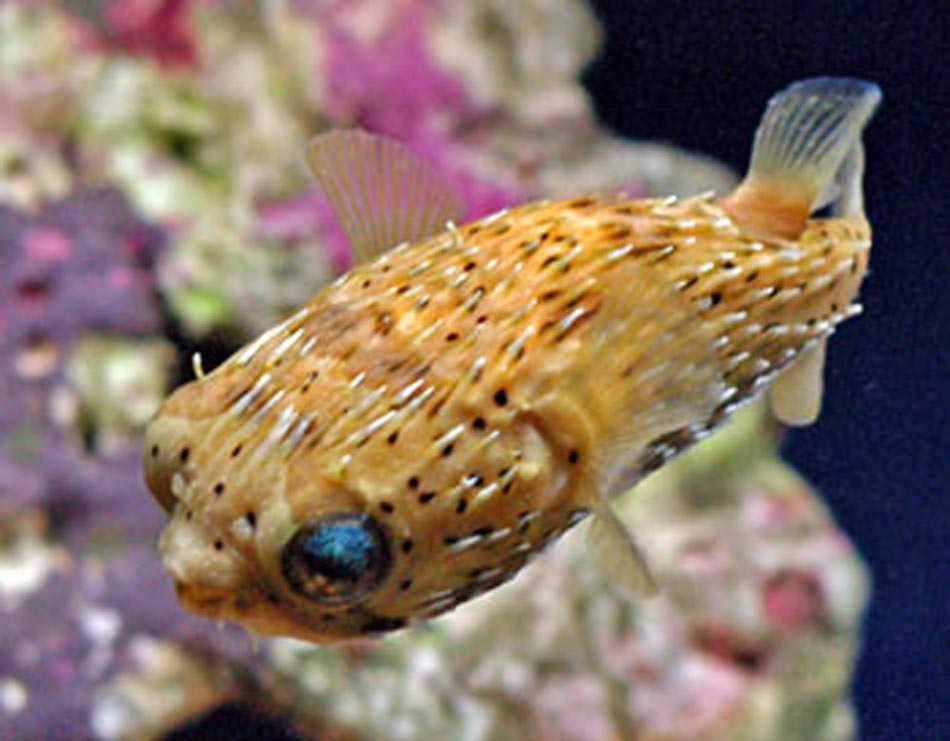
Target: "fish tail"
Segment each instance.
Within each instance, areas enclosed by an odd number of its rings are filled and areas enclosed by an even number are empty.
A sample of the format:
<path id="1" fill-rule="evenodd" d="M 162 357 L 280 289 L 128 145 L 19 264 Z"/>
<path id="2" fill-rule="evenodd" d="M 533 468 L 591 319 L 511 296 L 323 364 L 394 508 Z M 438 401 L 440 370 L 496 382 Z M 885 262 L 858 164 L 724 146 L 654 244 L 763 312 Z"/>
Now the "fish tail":
<path id="1" fill-rule="evenodd" d="M 778 237 L 795 238 L 800 235 L 810 214 L 819 209 L 829 206 L 834 216 L 864 218 L 862 190 L 863 154 L 861 135 L 881 99 L 881 91 L 876 84 L 851 78 L 814 78 L 795 83 L 771 99 L 755 136 L 749 172 L 737 189 L 722 200 L 722 207 L 740 224 Z"/>

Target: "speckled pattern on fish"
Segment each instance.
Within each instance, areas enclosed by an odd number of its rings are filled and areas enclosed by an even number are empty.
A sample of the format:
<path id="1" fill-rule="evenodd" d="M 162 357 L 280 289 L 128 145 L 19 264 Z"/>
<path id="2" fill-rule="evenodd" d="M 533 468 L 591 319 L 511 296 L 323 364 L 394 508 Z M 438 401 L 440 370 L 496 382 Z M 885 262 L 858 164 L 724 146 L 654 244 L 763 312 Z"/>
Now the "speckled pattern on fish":
<path id="1" fill-rule="evenodd" d="M 180 389 L 168 400 L 146 434 L 145 467 L 149 487 L 173 517 L 160 546 L 186 606 L 206 615 L 240 621 L 257 632 L 325 641 L 396 629 L 411 620 L 434 616 L 513 577 L 537 552 L 608 499 L 723 423 L 734 409 L 758 395 L 791 362 L 826 339 L 838 323 L 859 311 L 852 301 L 867 267 L 871 234 L 863 213 L 807 220 L 816 192 L 800 215 L 782 201 L 778 230 L 763 229 L 758 218 L 761 193 L 740 189 L 730 196 L 629 200 L 619 195 L 526 204 L 394 249 L 354 269 L 208 375 Z"/>

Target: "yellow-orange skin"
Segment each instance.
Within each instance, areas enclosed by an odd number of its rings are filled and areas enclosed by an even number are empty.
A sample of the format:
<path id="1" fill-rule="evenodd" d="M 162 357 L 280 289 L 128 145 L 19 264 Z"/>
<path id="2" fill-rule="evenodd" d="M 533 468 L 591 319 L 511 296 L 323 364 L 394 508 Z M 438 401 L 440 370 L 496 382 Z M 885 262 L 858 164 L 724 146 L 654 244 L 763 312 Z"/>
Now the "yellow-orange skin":
<path id="1" fill-rule="evenodd" d="M 723 398 L 711 411 L 678 430 L 657 430 L 631 467 L 642 474 L 653 469 L 725 420 L 732 409 L 756 396 L 805 347 L 826 336 L 848 315 L 866 268 L 871 234 L 865 220 L 808 220 L 796 240 L 761 232 L 762 218 L 742 219 L 741 207 L 710 198 L 627 200 L 618 196 L 525 205 L 389 252 L 370 264 L 361 265 L 321 292 L 292 317 L 206 376 L 173 393 L 147 430 L 144 455 L 147 484 L 172 517 L 160 545 L 185 607 L 205 615 L 241 622 L 255 631 L 323 642 L 376 633 L 442 612 L 514 575 L 530 557 L 581 517 L 592 502 L 590 469 L 609 431 L 620 424 L 616 382 L 579 381 L 574 369 L 586 367 L 593 316 L 617 292 L 629 291 L 629 267 L 635 263 L 669 292 L 659 311 L 678 311 L 703 331 L 690 334 L 684 352 L 710 364 Z M 305 599 L 286 586 L 279 564 L 283 547 L 301 525 L 338 511 L 368 513 L 378 522 L 390 544 L 392 564 L 379 586 L 352 605 L 330 607 Z M 618 343 L 611 353 L 637 352 Z"/>

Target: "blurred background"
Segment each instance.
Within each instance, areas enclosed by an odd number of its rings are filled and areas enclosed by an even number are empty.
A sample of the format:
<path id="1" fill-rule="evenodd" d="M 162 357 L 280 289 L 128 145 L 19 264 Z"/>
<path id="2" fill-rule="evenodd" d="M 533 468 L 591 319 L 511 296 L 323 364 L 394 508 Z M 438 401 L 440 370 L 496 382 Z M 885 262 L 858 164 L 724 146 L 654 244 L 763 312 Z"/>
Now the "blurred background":
<path id="1" fill-rule="evenodd" d="M 950 600 L 947 596 L 950 393 L 946 290 L 950 157 L 949 12 L 938 3 L 696 3 L 625 0 L 221 0 L 22 0 L 0 3 L 0 636 L 0 738 L 667 739 L 940 739 L 950 737 Z M 346 241 L 301 161 L 306 139 L 330 126 L 355 125 L 403 139 L 459 185 L 471 218 L 527 200 L 620 186 L 635 196 L 728 189 L 743 166 L 767 98 L 796 78 L 832 74 L 870 78 L 884 89 L 884 103 L 867 134 L 866 201 L 876 240 L 861 318 L 842 326 L 830 346 L 825 412 L 817 425 L 782 436 L 755 410 L 730 431 L 649 482 L 651 494 L 626 514 L 641 524 L 666 592 L 648 605 L 628 605 L 603 588 L 571 536 L 515 582 L 451 615 L 375 644 L 321 650 L 276 640 L 253 651 L 245 635 L 182 612 L 152 546 L 163 519 L 140 481 L 137 436 L 166 391 L 191 377 L 190 354 L 199 349 L 208 370 L 349 266 Z"/>

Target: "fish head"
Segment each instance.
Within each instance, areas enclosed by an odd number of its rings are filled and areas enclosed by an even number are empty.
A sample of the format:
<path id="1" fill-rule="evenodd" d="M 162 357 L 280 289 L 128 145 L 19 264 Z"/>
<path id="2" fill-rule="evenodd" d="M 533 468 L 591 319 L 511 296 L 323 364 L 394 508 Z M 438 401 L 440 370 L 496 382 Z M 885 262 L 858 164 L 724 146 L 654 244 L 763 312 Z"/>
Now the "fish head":
<path id="1" fill-rule="evenodd" d="M 313 466 L 291 466 L 269 446 L 266 429 L 238 425 L 233 415 L 216 404 L 215 377 L 183 386 L 171 396 L 145 430 L 144 468 L 147 485 L 170 518 L 158 541 L 163 563 L 174 579 L 177 596 L 186 609 L 209 618 L 238 622 L 257 634 L 290 636 L 319 643 L 368 634 L 375 625 L 388 630 L 366 604 L 389 575 L 393 559 L 389 533 L 369 512 L 363 496 L 345 485 L 331 468 L 323 466 L 319 455 L 312 456 Z"/>

